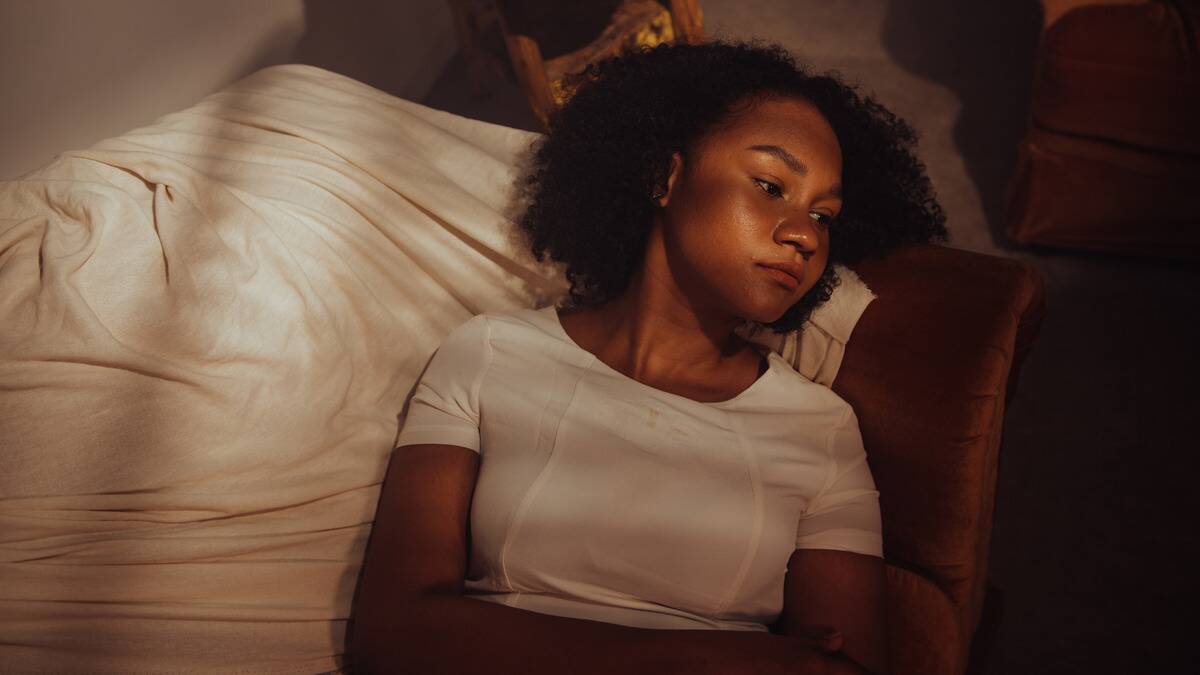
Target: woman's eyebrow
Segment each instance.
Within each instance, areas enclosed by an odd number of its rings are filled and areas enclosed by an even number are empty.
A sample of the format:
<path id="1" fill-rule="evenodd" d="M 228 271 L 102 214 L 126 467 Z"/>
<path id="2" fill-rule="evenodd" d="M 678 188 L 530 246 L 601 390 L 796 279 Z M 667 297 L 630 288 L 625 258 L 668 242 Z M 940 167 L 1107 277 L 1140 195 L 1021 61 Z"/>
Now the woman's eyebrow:
<path id="1" fill-rule="evenodd" d="M 763 152 L 771 155 L 784 162 L 793 171 L 802 177 L 807 176 L 809 171 L 807 165 L 793 155 L 785 149 L 777 145 L 771 145 L 753 145 L 746 148 L 748 150 Z M 841 198 L 842 192 L 840 185 L 835 185 L 830 191 L 832 195 Z"/>
<path id="2" fill-rule="evenodd" d="M 808 167 L 801 161 L 785 149 L 776 145 L 753 145 L 746 148 L 748 150 L 763 152 L 767 153 L 779 159 L 795 172 L 801 176 L 806 176 L 808 173 Z"/>

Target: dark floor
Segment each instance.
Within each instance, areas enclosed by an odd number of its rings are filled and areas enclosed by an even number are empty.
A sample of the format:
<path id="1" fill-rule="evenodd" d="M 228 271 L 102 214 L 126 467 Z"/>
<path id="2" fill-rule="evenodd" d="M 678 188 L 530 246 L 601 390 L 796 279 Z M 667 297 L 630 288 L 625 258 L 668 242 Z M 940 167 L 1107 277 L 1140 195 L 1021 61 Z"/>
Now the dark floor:
<path id="1" fill-rule="evenodd" d="M 921 132 L 921 152 L 946 211 L 954 247 L 1028 260 L 1046 278 L 1049 310 L 1038 343 L 1025 364 L 1018 393 L 1007 414 L 990 572 L 1001 610 L 993 644 L 977 668 L 980 675 L 1056 673 L 1156 673 L 1197 672 L 1191 652 L 1189 610 L 1199 598 L 1194 572 L 1200 548 L 1192 521 L 1200 512 L 1200 488 L 1193 485 L 1200 443 L 1191 435 L 1200 412 L 1196 378 L 1200 371 L 1200 323 L 1191 318 L 1200 306 L 1200 273 L 1194 265 L 1117 256 L 1018 249 L 1005 240 L 1002 227 L 1005 190 L 1026 119 L 1028 88 L 1041 19 L 1038 2 L 963 3 L 952 0 L 839 0 L 702 0 L 707 32 L 715 37 L 777 40 L 820 70 L 834 69 L 872 93 Z M 515 83 L 497 80 L 482 97 L 472 93 L 461 58 L 454 58 L 423 103 L 460 114 L 525 129 L 538 129 Z"/>

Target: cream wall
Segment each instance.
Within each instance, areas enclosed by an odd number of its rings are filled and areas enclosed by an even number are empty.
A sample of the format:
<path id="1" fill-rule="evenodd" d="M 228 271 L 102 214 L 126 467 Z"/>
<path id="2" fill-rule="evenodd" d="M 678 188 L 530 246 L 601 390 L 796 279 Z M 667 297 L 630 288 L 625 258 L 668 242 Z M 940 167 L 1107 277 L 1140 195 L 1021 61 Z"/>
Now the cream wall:
<path id="1" fill-rule="evenodd" d="M 99 140 L 148 123 L 159 116 L 189 106 L 202 97 L 262 67 L 287 62 L 309 63 L 346 74 L 402 97 L 419 100 L 424 96 L 456 50 L 450 13 L 445 0 L 33 0 L 0 0 L 0 180 L 13 178 L 42 165 L 64 150 L 85 147 Z"/>

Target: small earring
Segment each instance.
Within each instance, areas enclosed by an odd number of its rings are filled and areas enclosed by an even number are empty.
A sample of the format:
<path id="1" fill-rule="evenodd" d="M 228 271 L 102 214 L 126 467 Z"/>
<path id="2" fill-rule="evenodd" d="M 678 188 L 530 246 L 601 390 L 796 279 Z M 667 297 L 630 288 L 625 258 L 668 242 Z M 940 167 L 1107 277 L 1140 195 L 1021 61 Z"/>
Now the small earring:
<path id="1" fill-rule="evenodd" d="M 652 195 L 652 199 L 656 201 L 660 199 L 665 196 L 665 192 L 663 192 L 659 191 Z"/>

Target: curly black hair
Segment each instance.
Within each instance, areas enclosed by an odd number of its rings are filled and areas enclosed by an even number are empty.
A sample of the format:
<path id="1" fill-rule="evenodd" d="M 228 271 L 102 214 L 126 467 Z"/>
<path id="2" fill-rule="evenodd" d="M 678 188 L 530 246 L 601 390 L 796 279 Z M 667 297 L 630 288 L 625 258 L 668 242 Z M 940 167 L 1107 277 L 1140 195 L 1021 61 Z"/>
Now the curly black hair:
<path id="1" fill-rule="evenodd" d="M 902 245 L 948 240 L 944 216 L 921 161 L 914 156 L 915 130 L 872 98 L 861 95 L 835 73 L 809 74 L 781 45 L 752 42 L 713 41 L 701 44 L 666 44 L 629 51 L 587 67 L 563 82 L 571 98 L 548 118 L 548 132 L 531 146 L 531 165 L 516 185 L 519 228 L 537 259 L 564 263 L 572 304 L 598 306 L 622 294 L 642 260 L 656 205 L 651 196 L 664 188 L 674 151 L 686 156 L 705 136 L 734 120 L 757 101 L 779 97 L 797 97 L 811 102 L 826 118 L 837 136 L 843 155 L 843 208 L 830 234 L 830 260 L 816 285 L 778 320 L 766 325 L 778 333 L 799 328 L 815 307 L 828 300 L 838 281 L 832 265 L 883 256 Z"/>

